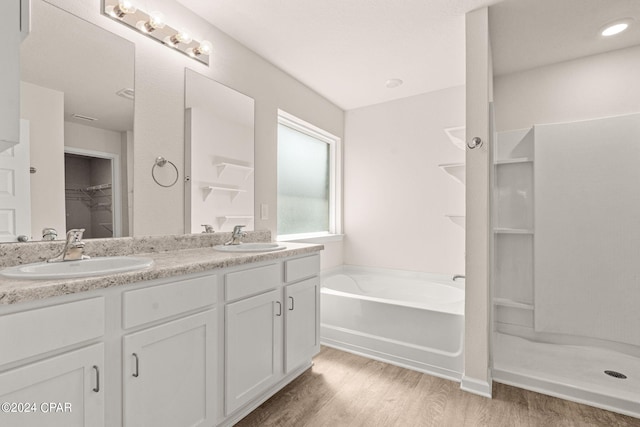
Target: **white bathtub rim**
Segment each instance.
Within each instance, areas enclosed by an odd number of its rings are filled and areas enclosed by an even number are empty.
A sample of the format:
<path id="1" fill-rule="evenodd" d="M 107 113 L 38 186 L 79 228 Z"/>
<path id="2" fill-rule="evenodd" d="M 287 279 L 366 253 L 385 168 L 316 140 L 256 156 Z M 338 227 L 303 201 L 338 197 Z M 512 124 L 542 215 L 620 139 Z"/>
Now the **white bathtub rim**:
<path id="1" fill-rule="evenodd" d="M 395 300 L 386 298 L 374 297 L 346 292 L 340 291 L 322 286 L 321 289 L 321 293 L 347 298 L 364 300 L 378 303 L 394 305 L 442 313 L 464 316 L 464 300 L 454 302 L 445 304 L 431 304 L 419 303 L 401 300 Z"/>
<path id="2" fill-rule="evenodd" d="M 339 274 L 347 274 L 352 273 L 367 274 L 371 273 L 380 274 L 387 276 L 394 276 L 406 278 L 414 278 L 454 287 L 463 290 L 465 289 L 465 279 L 463 278 L 452 280 L 453 276 L 458 274 L 450 274 L 423 272 L 386 268 L 362 266 L 345 264 L 321 271 L 321 278 L 332 275 Z"/>

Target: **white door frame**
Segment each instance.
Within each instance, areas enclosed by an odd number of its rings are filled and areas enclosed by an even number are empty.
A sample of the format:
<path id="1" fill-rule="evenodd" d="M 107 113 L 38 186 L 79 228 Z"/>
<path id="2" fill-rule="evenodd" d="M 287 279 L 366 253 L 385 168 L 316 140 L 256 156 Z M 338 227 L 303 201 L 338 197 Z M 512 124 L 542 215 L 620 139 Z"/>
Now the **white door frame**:
<path id="1" fill-rule="evenodd" d="M 113 232 L 113 237 L 122 237 L 122 200 L 121 191 L 120 158 L 119 154 L 104 152 L 73 147 L 65 146 L 64 151 L 65 154 L 72 154 L 109 160 L 111 161 L 112 183 L 112 210 Z"/>

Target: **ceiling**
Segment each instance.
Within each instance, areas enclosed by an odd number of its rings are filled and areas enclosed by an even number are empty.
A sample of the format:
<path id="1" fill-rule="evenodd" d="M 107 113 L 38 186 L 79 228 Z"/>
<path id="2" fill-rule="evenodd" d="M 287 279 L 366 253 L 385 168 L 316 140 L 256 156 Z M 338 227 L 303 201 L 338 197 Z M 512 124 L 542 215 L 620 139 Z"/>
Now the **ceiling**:
<path id="1" fill-rule="evenodd" d="M 249 48 L 345 110 L 465 84 L 465 51 L 464 14 L 473 9 L 493 3 L 499 0 L 238 0 L 177 0 L 182 4 Z M 403 80 L 404 84 L 394 89 L 385 88 L 385 81 L 395 78 Z"/>
<path id="2" fill-rule="evenodd" d="M 640 0 L 506 0 L 491 7 L 489 15 L 491 45 L 492 43 L 494 75 L 506 74 L 632 46 L 640 44 Z M 627 17 L 635 19 L 634 25 L 621 34 L 610 37 L 602 37 L 599 32 L 605 24 Z"/>
<path id="3" fill-rule="evenodd" d="M 629 46 L 640 43 L 640 25 L 636 25 L 622 35 L 605 40 L 597 34 L 600 27 L 613 19 L 630 16 L 640 24 L 640 0 L 504 0 L 421 0 L 177 0 L 182 4 L 286 72 L 346 110 L 465 84 L 465 46 L 464 13 L 480 7 L 494 5 L 489 10 L 495 74 L 503 74 Z M 386 79 L 403 79 L 404 85 L 391 89 L 385 87 Z"/>

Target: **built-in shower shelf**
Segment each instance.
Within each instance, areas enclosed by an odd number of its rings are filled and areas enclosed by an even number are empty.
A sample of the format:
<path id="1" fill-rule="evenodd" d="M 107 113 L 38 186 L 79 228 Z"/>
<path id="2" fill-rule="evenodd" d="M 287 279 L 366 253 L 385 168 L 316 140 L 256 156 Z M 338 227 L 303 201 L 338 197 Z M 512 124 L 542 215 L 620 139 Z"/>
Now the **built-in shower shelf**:
<path id="1" fill-rule="evenodd" d="M 218 178 L 221 177 L 226 170 L 236 170 L 240 172 L 244 173 L 244 178 L 245 180 L 253 173 L 254 169 L 253 167 L 232 163 L 227 162 L 223 162 L 214 165 L 216 168 Z"/>
<path id="2" fill-rule="evenodd" d="M 494 228 L 494 233 L 499 234 L 530 234 L 534 234 L 534 230 L 530 229 L 508 228 Z"/>
<path id="3" fill-rule="evenodd" d="M 201 188 L 204 192 L 204 198 L 206 199 L 211 193 L 216 192 L 227 192 L 230 196 L 231 200 L 235 199 L 240 193 L 246 192 L 246 190 L 227 187 L 211 186 L 205 186 Z"/>
<path id="4" fill-rule="evenodd" d="M 533 159 L 529 157 L 520 157 L 522 158 L 517 158 L 499 159 L 495 160 L 495 165 L 511 164 L 526 163 L 533 162 Z"/>
<path id="5" fill-rule="evenodd" d="M 227 222 L 243 223 L 247 223 L 253 220 L 254 218 L 253 216 L 243 215 L 230 215 L 226 216 L 220 216 L 216 217 L 219 227 L 221 227 Z"/>
<path id="6" fill-rule="evenodd" d="M 459 226 L 463 228 L 465 228 L 465 216 L 463 215 L 445 215 L 450 221 Z"/>
<path id="7" fill-rule="evenodd" d="M 507 307 L 523 309 L 530 310 L 534 310 L 534 308 L 533 304 L 524 303 L 504 298 L 493 298 L 493 302 L 495 306 L 496 305 Z"/>
<path id="8" fill-rule="evenodd" d="M 465 163 L 451 163 L 449 164 L 443 164 L 437 165 L 456 180 L 464 185 L 466 182 Z"/>
<path id="9" fill-rule="evenodd" d="M 453 145 L 461 150 L 465 151 L 465 144 L 466 126 L 458 126 L 460 127 L 445 128 L 444 131 L 447 136 Z"/>

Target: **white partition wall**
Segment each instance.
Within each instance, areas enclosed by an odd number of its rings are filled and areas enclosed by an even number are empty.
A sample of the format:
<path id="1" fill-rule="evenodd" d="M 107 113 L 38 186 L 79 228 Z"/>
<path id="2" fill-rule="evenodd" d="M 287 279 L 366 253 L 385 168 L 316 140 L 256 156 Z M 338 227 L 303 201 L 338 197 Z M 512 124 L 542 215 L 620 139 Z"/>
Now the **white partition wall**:
<path id="1" fill-rule="evenodd" d="M 540 332 L 554 332 L 640 345 L 640 295 L 637 291 L 640 275 L 639 259 L 640 253 L 640 113 L 573 123 L 536 126 L 535 155 L 535 331 Z"/>

